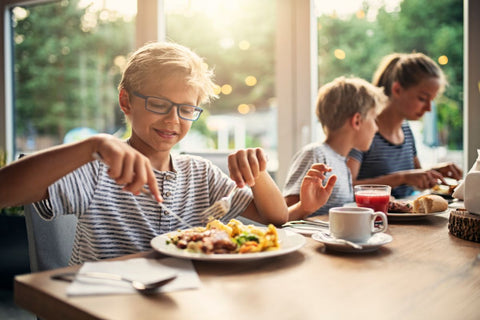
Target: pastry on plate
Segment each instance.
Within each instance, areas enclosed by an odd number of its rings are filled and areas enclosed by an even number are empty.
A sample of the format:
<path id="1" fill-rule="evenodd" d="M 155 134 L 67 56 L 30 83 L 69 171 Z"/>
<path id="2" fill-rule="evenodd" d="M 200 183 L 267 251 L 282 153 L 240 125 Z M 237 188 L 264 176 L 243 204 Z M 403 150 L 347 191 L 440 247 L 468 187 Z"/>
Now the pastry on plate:
<path id="1" fill-rule="evenodd" d="M 419 197 L 413 201 L 413 212 L 418 213 L 431 213 L 444 211 L 448 209 L 448 202 L 442 197 L 438 195 L 434 195 L 430 194 L 431 195 L 424 195 Z"/>

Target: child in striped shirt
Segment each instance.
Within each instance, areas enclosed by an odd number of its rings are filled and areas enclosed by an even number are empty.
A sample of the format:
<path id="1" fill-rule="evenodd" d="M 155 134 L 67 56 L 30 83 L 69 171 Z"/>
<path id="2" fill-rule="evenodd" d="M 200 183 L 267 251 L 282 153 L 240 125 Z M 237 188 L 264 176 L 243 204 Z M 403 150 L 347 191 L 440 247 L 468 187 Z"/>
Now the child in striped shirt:
<path id="1" fill-rule="evenodd" d="M 4 207 L 34 202 L 36 210 L 47 221 L 59 215 L 72 214 L 77 215 L 78 221 L 70 264 L 76 264 L 143 251 L 150 249 L 150 240 L 157 235 L 194 225 L 203 225 L 209 219 L 202 212 L 237 186 L 241 189 L 233 197 L 231 209 L 222 219 L 227 221 L 240 215 L 262 223 L 273 223 L 279 225 L 287 221 L 288 211 L 280 191 L 266 170 L 266 156 L 261 148 L 239 150 L 228 157 L 230 178 L 209 161 L 199 157 L 184 155 L 174 156 L 170 151 L 188 132 L 193 122 L 198 119 L 203 110 L 200 106 L 214 97 L 214 85 L 211 72 L 199 56 L 187 48 L 175 43 L 149 43 L 139 49 L 130 57 L 119 86 L 119 105 L 132 129 L 132 134 L 126 142 L 106 134 L 100 134 L 75 143 L 58 146 L 23 158 L 0 170 L 0 181 L 11 181 L 7 187 L 4 182 L 0 187 L 0 207 Z M 156 202 L 161 202 L 182 219 L 177 219 Z M 151 192 L 156 201 L 140 192 L 144 186 Z M 94 155 L 98 155 L 102 161 L 96 160 Z"/>
<path id="2" fill-rule="evenodd" d="M 358 78 L 350 78 L 340 77 L 320 88 L 317 99 L 317 106 L 316 113 L 326 135 L 326 139 L 323 143 L 315 142 L 304 147 L 295 155 L 289 170 L 283 192 L 286 202 L 289 207 L 290 219 L 300 219 L 316 215 L 327 214 L 331 207 L 342 206 L 346 203 L 354 201 L 354 198 L 351 175 L 346 163 L 347 156 L 352 147 L 367 151 L 377 129 L 375 122 L 376 115 L 386 102 L 386 98 L 382 91 L 366 81 Z"/>

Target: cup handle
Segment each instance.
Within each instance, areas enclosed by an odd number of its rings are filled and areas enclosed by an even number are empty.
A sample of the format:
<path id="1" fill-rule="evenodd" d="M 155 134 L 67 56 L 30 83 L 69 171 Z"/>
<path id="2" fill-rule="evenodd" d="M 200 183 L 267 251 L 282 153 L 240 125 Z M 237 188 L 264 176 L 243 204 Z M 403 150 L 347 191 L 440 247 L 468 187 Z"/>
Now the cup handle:
<path id="1" fill-rule="evenodd" d="M 371 221 L 372 223 L 372 234 L 386 231 L 388 228 L 388 221 L 387 217 L 384 212 L 378 211 L 374 213 L 373 212 Z M 380 217 L 382 221 L 382 225 L 381 225 L 377 228 L 375 228 L 375 222 L 377 217 Z"/>

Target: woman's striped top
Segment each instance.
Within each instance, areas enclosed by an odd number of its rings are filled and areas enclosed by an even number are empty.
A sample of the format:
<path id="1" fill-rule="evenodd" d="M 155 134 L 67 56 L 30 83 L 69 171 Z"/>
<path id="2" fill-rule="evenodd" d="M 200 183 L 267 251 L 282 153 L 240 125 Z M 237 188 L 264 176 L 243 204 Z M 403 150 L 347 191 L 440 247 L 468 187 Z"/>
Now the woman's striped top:
<path id="1" fill-rule="evenodd" d="M 294 157 L 288 173 L 285 185 L 283 191 L 283 196 L 300 195 L 300 189 L 303 178 L 314 163 L 324 163 L 333 169 L 325 174 L 326 178 L 325 183 L 332 174 L 337 175 L 337 179 L 331 195 L 327 203 L 312 214 L 312 216 L 326 214 L 331 207 L 343 206 L 346 203 L 354 201 L 352 182 L 350 171 L 346 164 L 346 158 L 334 151 L 328 144 L 312 143 L 302 148 Z"/>
<path id="2" fill-rule="evenodd" d="M 406 121 L 402 125 L 404 137 L 403 143 L 397 145 L 390 142 L 383 137 L 380 133 L 376 133 L 370 148 L 367 152 L 362 152 L 354 149 L 350 152 L 349 156 L 355 159 L 361 163 L 360 169 L 357 179 L 362 179 L 373 178 L 400 171 L 414 169 L 414 158 L 417 154 L 414 138 L 410 127 Z M 413 187 L 406 185 L 402 185 L 392 189 L 392 195 L 397 198 L 402 198 L 411 195 L 414 191 Z"/>
<path id="3" fill-rule="evenodd" d="M 84 262 L 110 258 L 151 249 L 149 241 L 157 235 L 188 227 L 173 216 L 167 214 L 154 200 L 143 194 L 137 196 L 125 191 L 108 176 L 108 166 L 98 161 L 93 161 L 79 168 L 48 187 L 49 199 L 35 204 L 37 211 L 44 219 L 50 220 L 61 214 L 76 214 L 78 221 L 70 264 L 79 264 Z M 191 225 L 204 225 L 209 218 L 201 215 L 202 211 L 225 195 L 235 187 L 235 183 L 217 167 L 208 160 L 199 157 L 187 155 L 172 156 L 173 171 L 155 171 L 157 182 L 166 206 Z M 232 218 L 239 216 L 249 204 L 252 198 L 252 194 L 250 188 L 242 188 L 234 195 L 231 211 L 221 220 L 227 222 Z"/>

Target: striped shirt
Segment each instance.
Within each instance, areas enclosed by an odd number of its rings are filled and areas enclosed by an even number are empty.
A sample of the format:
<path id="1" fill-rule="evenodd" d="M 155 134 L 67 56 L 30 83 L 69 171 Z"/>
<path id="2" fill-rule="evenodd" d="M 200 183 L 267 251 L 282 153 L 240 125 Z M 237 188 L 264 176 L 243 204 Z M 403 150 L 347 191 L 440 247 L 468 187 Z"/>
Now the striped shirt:
<path id="1" fill-rule="evenodd" d="M 60 179 L 49 187 L 49 199 L 35 204 L 37 211 L 44 219 L 49 220 L 64 214 L 76 214 L 78 221 L 70 264 L 79 264 L 84 262 L 110 258 L 151 249 L 149 241 L 157 235 L 188 227 L 173 216 L 166 213 L 154 200 L 143 194 L 137 196 L 125 191 L 108 176 L 108 168 L 103 162 L 93 161 L 81 167 Z M 184 155 L 172 156 L 173 171 L 155 171 L 156 180 L 163 198 L 165 206 L 181 217 L 190 225 L 204 225 L 209 218 L 201 214 L 203 210 L 224 196 L 235 187 L 235 183 L 224 173 L 208 160 L 196 156 Z M 244 212 L 251 201 L 252 195 L 250 188 L 242 188 L 233 197 L 232 208 L 222 220 L 226 222 Z"/>
<path id="2" fill-rule="evenodd" d="M 377 132 L 374 138 L 370 148 L 367 152 L 362 152 L 352 148 L 349 156 L 355 159 L 361 163 L 357 180 L 373 178 L 399 171 L 414 169 L 414 158 L 417 154 L 414 138 L 409 124 L 405 121 L 402 125 L 404 140 L 400 145 L 393 144 L 384 138 L 381 134 Z M 392 189 L 392 195 L 397 198 L 402 198 L 411 195 L 414 191 L 413 187 L 406 185 L 402 185 Z"/>
<path id="3" fill-rule="evenodd" d="M 311 216 L 326 214 L 331 207 L 343 206 L 346 203 L 354 201 L 351 173 L 346 164 L 346 158 L 334 151 L 328 144 L 312 143 L 302 148 L 295 156 L 289 170 L 283 192 L 283 196 L 300 195 L 301 182 L 313 163 L 323 163 L 332 168 L 332 172 L 326 172 L 326 176 L 325 183 L 332 174 L 337 175 L 337 180 L 335 184 L 331 195 L 326 204 L 313 213 Z"/>

